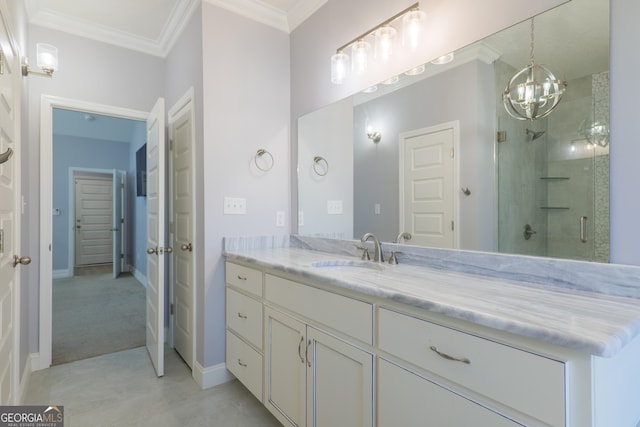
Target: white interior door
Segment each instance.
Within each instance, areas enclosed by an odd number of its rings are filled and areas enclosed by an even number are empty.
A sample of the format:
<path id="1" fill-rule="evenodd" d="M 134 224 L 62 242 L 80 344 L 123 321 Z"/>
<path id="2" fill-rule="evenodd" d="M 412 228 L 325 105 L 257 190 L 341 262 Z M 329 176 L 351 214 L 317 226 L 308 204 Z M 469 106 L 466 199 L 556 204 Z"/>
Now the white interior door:
<path id="1" fill-rule="evenodd" d="M 113 216 L 112 231 L 113 251 L 112 255 L 113 271 L 113 279 L 117 278 L 123 272 L 124 256 L 123 251 L 125 224 L 124 206 L 125 194 L 126 172 L 113 169 L 112 183 L 113 203 Z"/>
<path id="2" fill-rule="evenodd" d="M 108 174 L 89 174 L 75 177 L 75 217 L 76 221 L 75 254 L 75 266 L 102 264 L 112 263 L 113 246 L 112 231 L 114 214 L 112 205 L 113 201 L 112 179 Z"/>
<path id="3" fill-rule="evenodd" d="M 170 320 L 174 347 L 188 365 L 193 368 L 194 346 L 194 251 L 194 218 L 193 205 L 194 201 L 193 168 L 193 150 L 194 142 L 192 97 L 187 96 L 177 103 L 169 112 L 169 131 L 171 147 L 171 226 L 169 230 L 173 230 L 173 259 L 172 296 L 173 312 Z"/>
<path id="4" fill-rule="evenodd" d="M 0 158 L 1 162 L 0 167 L 0 405 L 18 404 L 19 326 L 19 293 L 20 265 L 14 268 L 14 255 L 20 255 L 20 185 L 19 181 L 20 171 L 19 141 L 16 137 L 17 121 L 19 114 L 20 93 L 19 60 L 11 48 L 9 35 L 2 19 L 0 19 L 0 47 L 3 52 L 0 77 Z"/>
<path id="5" fill-rule="evenodd" d="M 146 346 L 155 369 L 158 376 L 164 376 L 164 340 L 165 268 L 164 248 L 165 240 L 165 140 L 164 98 L 159 98 L 149 116 L 147 121 L 147 267 L 146 318 Z"/>
<path id="6" fill-rule="evenodd" d="M 444 248 L 454 248 L 455 237 L 454 184 L 455 169 L 454 154 L 455 127 L 447 125 L 405 133 L 400 136 L 401 162 L 400 175 L 400 230 L 410 232 L 413 237 L 409 243 L 424 246 Z"/>

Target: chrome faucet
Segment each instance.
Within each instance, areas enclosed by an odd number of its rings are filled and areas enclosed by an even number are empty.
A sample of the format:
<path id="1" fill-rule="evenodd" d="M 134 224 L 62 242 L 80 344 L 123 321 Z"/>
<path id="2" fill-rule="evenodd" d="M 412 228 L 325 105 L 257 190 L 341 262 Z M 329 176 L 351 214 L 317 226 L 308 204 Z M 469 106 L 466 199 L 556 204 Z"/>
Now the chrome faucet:
<path id="1" fill-rule="evenodd" d="M 381 247 L 381 245 L 376 236 L 371 233 L 365 233 L 361 238 L 361 242 L 366 242 L 370 237 L 373 241 L 374 245 L 374 257 L 373 261 L 376 262 L 384 262 L 384 256 Z"/>
<path id="2" fill-rule="evenodd" d="M 410 233 L 406 232 L 400 232 L 397 237 L 395 243 L 397 244 L 401 243 L 402 239 L 407 240 L 405 241 L 411 240 L 412 236 Z"/>

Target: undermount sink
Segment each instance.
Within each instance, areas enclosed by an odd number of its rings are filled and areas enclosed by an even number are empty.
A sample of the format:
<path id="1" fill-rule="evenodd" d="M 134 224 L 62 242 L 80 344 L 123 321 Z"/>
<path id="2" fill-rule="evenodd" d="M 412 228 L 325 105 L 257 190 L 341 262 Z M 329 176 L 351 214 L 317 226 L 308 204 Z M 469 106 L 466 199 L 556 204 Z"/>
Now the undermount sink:
<path id="1" fill-rule="evenodd" d="M 337 271 L 364 271 L 369 270 L 382 271 L 385 267 L 379 263 L 368 261 L 342 260 L 339 259 L 335 260 L 326 260 L 313 262 L 311 266 L 319 269 Z"/>

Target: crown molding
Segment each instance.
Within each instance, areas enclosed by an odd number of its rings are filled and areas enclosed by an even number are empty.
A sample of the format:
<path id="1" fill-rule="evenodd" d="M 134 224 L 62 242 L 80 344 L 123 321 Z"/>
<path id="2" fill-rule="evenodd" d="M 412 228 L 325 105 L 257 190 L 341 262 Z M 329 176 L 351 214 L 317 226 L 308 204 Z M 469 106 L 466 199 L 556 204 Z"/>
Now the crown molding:
<path id="1" fill-rule="evenodd" d="M 328 1 L 329 0 L 299 0 L 288 13 L 270 6 L 258 0 L 203 0 L 208 3 L 272 27 L 284 32 L 289 33 L 292 31 Z"/>
<path id="2" fill-rule="evenodd" d="M 25 2 L 30 24 L 36 25 L 121 47 L 160 57 L 165 57 L 181 33 L 189 19 L 200 3 L 200 0 L 184 0 L 177 3 L 165 25 L 159 39 L 152 39 L 140 36 L 99 24 L 95 22 L 81 19 L 52 11 L 38 8 L 36 1 L 29 0 Z"/>

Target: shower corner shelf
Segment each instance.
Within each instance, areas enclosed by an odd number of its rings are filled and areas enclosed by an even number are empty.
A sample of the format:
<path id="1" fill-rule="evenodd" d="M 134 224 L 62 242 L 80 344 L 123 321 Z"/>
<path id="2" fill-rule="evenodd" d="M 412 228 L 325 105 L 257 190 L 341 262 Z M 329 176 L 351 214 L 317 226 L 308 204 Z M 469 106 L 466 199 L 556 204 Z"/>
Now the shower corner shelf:
<path id="1" fill-rule="evenodd" d="M 553 206 L 541 206 L 541 209 L 546 210 L 567 210 L 571 209 L 569 207 Z"/>
<path id="2" fill-rule="evenodd" d="M 544 176 L 539 178 L 542 180 L 567 180 L 571 179 L 569 177 L 559 176 Z"/>

